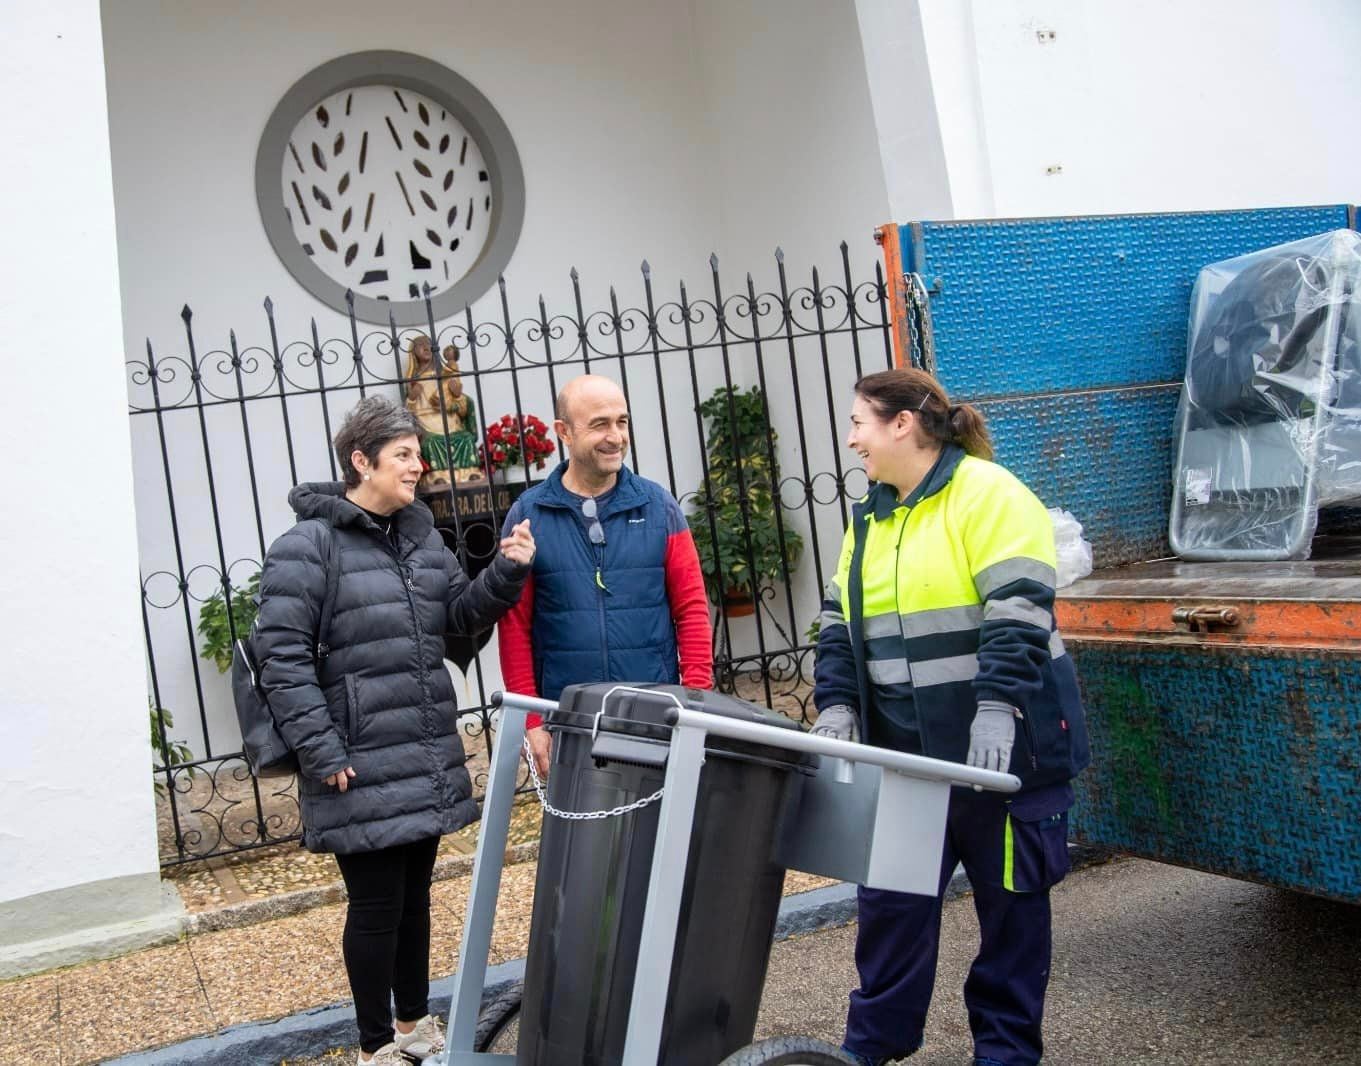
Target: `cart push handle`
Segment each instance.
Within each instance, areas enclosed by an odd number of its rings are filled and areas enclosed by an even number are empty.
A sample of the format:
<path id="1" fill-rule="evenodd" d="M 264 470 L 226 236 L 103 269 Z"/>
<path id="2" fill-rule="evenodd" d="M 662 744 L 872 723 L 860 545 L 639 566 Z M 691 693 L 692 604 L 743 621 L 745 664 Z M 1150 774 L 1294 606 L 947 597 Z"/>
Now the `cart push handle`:
<path id="1" fill-rule="evenodd" d="M 698 729 L 703 733 L 878 767 L 913 778 L 1006 793 L 1015 793 L 1020 787 L 1020 780 L 1014 775 L 923 756 L 727 717 L 684 706 L 673 693 L 618 684 L 607 692 L 594 719 L 592 731 L 593 741 L 609 731 L 610 717 L 606 714 L 612 696 L 625 693 L 668 703 L 661 711 L 665 723 L 673 728 L 680 726 Z M 497 692 L 489 700 L 494 708 L 506 706 L 544 715 L 558 708 L 557 702 L 518 694 Z"/>
<path id="2" fill-rule="evenodd" d="M 688 726 L 728 738 L 821 755 L 850 762 L 872 765 L 914 778 L 970 787 L 977 791 L 987 790 L 1011 793 L 1020 789 L 1020 779 L 1013 775 L 919 755 L 914 755 L 819 735 L 733 719 L 687 708 L 669 707 L 664 712 L 665 721 L 672 726 Z"/>

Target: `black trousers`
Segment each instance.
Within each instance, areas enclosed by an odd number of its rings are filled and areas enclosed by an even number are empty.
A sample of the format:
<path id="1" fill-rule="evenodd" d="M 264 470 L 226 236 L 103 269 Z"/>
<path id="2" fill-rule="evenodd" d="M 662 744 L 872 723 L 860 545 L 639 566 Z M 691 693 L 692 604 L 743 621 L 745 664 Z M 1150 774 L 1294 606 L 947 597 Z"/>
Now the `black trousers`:
<path id="1" fill-rule="evenodd" d="M 439 839 L 435 837 L 380 850 L 336 856 L 349 898 L 343 941 L 344 959 L 355 1006 L 362 1050 L 370 1055 L 393 1040 L 392 1002 L 395 998 L 397 1017 L 404 1021 L 416 1021 L 428 1013 L 430 933 L 430 885 Z"/>

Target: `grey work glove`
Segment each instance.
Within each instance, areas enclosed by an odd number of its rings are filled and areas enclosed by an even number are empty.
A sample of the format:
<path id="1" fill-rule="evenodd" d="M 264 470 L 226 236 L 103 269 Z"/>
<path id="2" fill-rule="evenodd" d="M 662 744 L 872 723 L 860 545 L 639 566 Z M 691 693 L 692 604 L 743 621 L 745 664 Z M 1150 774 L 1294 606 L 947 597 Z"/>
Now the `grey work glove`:
<path id="1" fill-rule="evenodd" d="M 859 730 L 858 717 L 852 708 L 844 705 L 835 705 L 821 711 L 811 731 L 813 735 L 822 735 L 833 739 L 854 742 L 859 741 Z"/>
<path id="2" fill-rule="evenodd" d="M 966 761 L 968 765 L 1001 772 L 1008 771 L 1015 736 L 1015 721 L 1018 714 L 1017 709 L 1001 701 L 989 700 L 980 700 L 976 714 L 970 729 L 970 745 Z"/>

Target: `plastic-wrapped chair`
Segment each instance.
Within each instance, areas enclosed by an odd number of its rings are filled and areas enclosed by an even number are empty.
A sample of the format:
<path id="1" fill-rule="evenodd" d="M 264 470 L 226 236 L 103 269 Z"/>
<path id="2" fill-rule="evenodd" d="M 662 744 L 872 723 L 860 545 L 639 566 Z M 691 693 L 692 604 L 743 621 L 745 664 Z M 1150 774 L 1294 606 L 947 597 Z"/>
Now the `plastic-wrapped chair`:
<path id="1" fill-rule="evenodd" d="M 1199 274 L 1191 300 L 1187 368 L 1176 419 L 1177 457 L 1168 537 L 1176 555 L 1193 560 L 1275 560 L 1308 558 L 1320 506 L 1361 499 L 1361 309 L 1353 305 L 1361 296 L 1361 233 L 1339 230 L 1207 266 Z"/>

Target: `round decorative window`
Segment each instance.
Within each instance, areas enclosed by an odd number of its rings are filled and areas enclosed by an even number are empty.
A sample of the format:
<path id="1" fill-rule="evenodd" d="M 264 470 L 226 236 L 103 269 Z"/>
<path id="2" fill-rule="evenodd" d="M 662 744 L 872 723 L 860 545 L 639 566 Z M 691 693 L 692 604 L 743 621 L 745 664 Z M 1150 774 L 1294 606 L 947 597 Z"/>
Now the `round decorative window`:
<path id="1" fill-rule="evenodd" d="M 256 192 L 266 232 L 277 254 L 299 283 L 328 305 L 345 312 L 347 289 L 354 293 L 355 315 L 366 321 L 387 324 L 390 312 L 399 326 L 425 323 L 424 286 L 429 285 L 436 319 L 454 315 L 486 291 L 509 262 L 522 226 L 525 200 L 523 174 L 510 132 L 488 100 L 463 78 L 431 60 L 402 52 L 362 52 L 333 60 L 306 75 L 290 89 L 271 116 L 261 140 L 256 163 Z"/>

